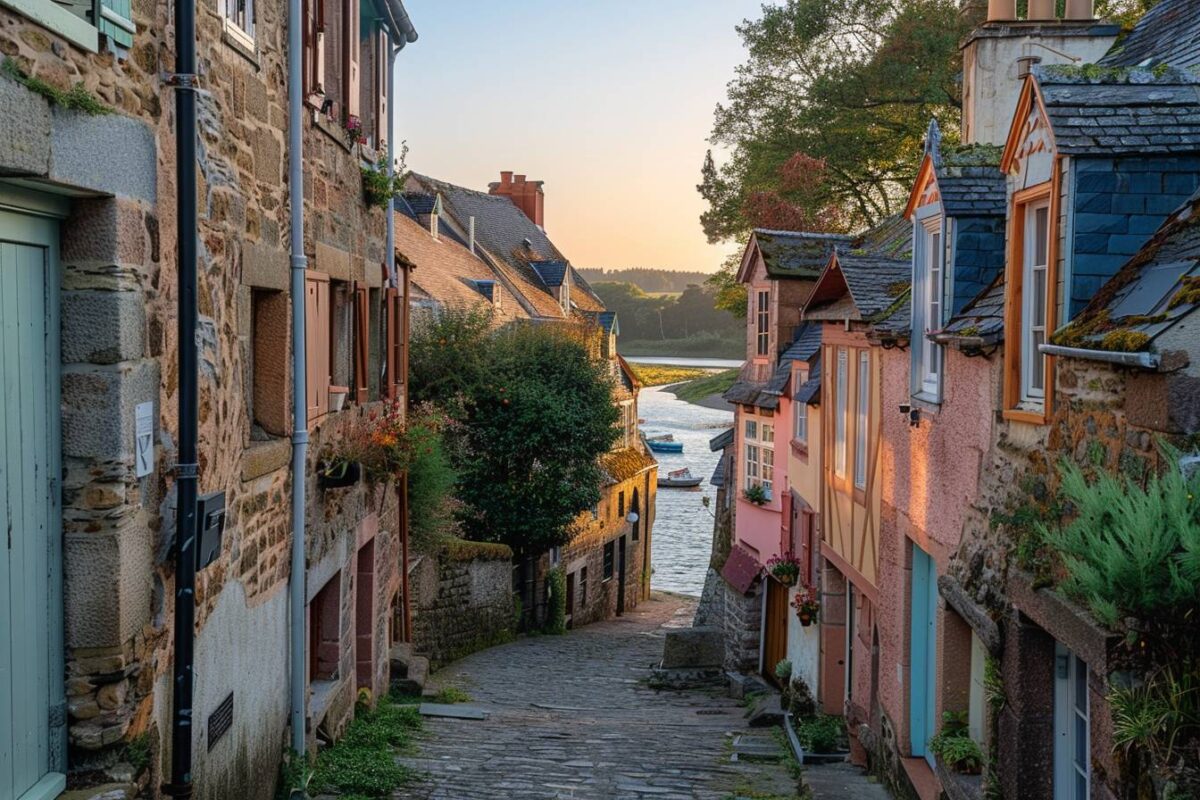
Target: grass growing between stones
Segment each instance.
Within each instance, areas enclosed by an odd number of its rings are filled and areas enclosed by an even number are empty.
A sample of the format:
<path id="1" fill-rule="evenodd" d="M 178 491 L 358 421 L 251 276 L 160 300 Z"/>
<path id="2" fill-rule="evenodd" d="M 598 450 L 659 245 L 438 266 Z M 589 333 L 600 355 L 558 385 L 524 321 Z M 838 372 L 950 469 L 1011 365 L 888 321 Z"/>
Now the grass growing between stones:
<path id="1" fill-rule="evenodd" d="M 457 687 L 449 686 L 442 689 L 429 699 L 434 703 L 450 705 L 452 704 L 467 703 L 472 699 L 468 693 Z"/>
<path id="2" fill-rule="evenodd" d="M 361 708 L 341 739 L 332 747 L 322 751 L 317 757 L 309 787 L 309 795 L 325 792 L 337 794 L 346 800 L 374 800 L 391 797 L 397 789 L 415 776 L 411 770 L 396 763 L 396 751 L 410 745 L 413 734 L 422 726 L 416 707 L 394 703 L 389 699 L 382 700 L 376 709 Z"/>

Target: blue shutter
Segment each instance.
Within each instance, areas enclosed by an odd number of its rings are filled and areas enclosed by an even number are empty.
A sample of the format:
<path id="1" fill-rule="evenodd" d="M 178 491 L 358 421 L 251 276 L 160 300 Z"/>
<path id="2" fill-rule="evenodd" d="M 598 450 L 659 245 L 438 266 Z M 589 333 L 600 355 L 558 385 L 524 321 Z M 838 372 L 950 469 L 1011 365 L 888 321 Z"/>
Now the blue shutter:
<path id="1" fill-rule="evenodd" d="M 122 48 L 128 48 L 132 46 L 136 27 L 132 20 L 131 0 L 98 0 L 97 29 L 114 43 Z"/>

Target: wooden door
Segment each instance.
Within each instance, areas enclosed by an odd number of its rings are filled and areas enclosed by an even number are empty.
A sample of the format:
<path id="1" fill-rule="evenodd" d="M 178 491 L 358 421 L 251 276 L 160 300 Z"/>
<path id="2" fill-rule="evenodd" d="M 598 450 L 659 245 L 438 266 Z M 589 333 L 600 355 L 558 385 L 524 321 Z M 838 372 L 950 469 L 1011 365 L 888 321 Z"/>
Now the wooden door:
<path id="1" fill-rule="evenodd" d="M 911 643 L 911 664 L 910 735 L 913 757 L 923 757 L 934 767 L 934 757 L 927 747 L 929 740 L 937 733 L 936 704 L 937 683 L 936 642 L 937 618 L 937 581 L 936 562 L 926 553 L 914 544 L 912 548 L 912 581 L 910 627 Z"/>
<path id="2" fill-rule="evenodd" d="M 777 580 L 766 578 L 766 614 L 764 632 L 762 668 L 763 674 L 769 681 L 778 683 L 775 673 L 775 668 L 778 662 L 786 658 L 789 603 L 788 599 L 789 589 Z"/>
<path id="3" fill-rule="evenodd" d="M 61 529 L 58 479 L 59 473 L 58 320 L 57 225 L 48 219 L 0 211 L 0 797 L 22 800 L 47 800 L 65 789 L 63 726 L 51 726 L 51 708 L 61 709 L 64 693 L 62 658 Z"/>

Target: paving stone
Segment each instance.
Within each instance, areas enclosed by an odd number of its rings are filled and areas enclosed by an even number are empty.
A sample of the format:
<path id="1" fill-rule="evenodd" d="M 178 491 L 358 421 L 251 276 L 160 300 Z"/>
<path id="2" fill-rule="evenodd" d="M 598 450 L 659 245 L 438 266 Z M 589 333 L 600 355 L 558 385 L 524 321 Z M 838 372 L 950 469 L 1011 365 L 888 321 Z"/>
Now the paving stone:
<path id="1" fill-rule="evenodd" d="M 794 797 L 799 785 L 782 764 L 730 760 L 735 736 L 749 734 L 742 707 L 733 699 L 714 691 L 659 691 L 650 686 L 651 668 L 662 657 L 663 629 L 679 614 L 690 615 L 694 601 L 657 594 L 620 619 L 589 625 L 563 636 L 527 638 L 469 656 L 430 676 L 430 689 L 454 685 L 469 692 L 475 706 L 488 712 L 488 718 L 467 724 L 455 719 L 427 718 L 415 752 L 399 757 L 399 762 L 428 777 L 398 793 L 406 800 L 458 800 L 477 797 L 529 800 L 724 800 L 737 796 Z"/>
<path id="2" fill-rule="evenodd" d="M 488 712 L 475 706 L 463 704 L 452 704 L 422 703 L 417 710 L 422 717 L 432 717 L 467 720 L 486 720 L 489 716 Z"/>

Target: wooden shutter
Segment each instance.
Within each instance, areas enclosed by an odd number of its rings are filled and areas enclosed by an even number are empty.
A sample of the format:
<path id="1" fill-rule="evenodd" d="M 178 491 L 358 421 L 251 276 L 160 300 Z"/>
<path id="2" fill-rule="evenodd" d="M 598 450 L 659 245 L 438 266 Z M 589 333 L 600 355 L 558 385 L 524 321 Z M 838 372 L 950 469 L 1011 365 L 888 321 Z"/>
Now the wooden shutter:
<path id="1" fill-rule="evenodd" d="M 95 22 L 95 27 L 113 43 L 122 48 L 128 48 L 132 47 L 136 26 L 132 21 L 132 0 L 101 0 L 99 7 L 99 17 Z"/>
<path id="2" fill-rule="evenodd" d="M 306 271 L 306 395 L 310 425 L 328 412 L 329 403 L 330 363 L 329 339 L 328 334 L 330 324 L 329 301 L 329 277 L 321 272 Z"/>
<path id="3" fill-rule="evenodd" d="M 388 103 L 390 42 L 386 28 L 380 27 L 375 38 L 377 53 L 375 59 L 377 87 L 375 94 L 376 105 L 375 112 L 375 121 L 376 141 L 379 148 L 382 152 L 387 145 L 388 119 L 389 110 Z"/>
<path id="4" fill-rule="evenodd" d="M 369 291 L 366 284 L 356 282 L 354 286 L 354 340 L 353 344 L 354 400 L 359 403 L 365 403 L 368 399 L 369 325 Z"/>
<path id="5" fill-rule="evenodd" d="M 403 348 L 402 333 L 402 298 L 397 288 L 387 288 L 385 296 L 386 349 L 385 373 L 385 396 L 389 399 L 397 399 L 400 380 L 398 380 L 402 369 Z"/>
<path id="6" fill-rule="evenodd" d="M 360 60 L 359 56 L 360 42 L 359 0 L 343 0 L 342 39 L 342 69 L 345 107 L 347 116 L 361 117 L 360 100 Z"/>

